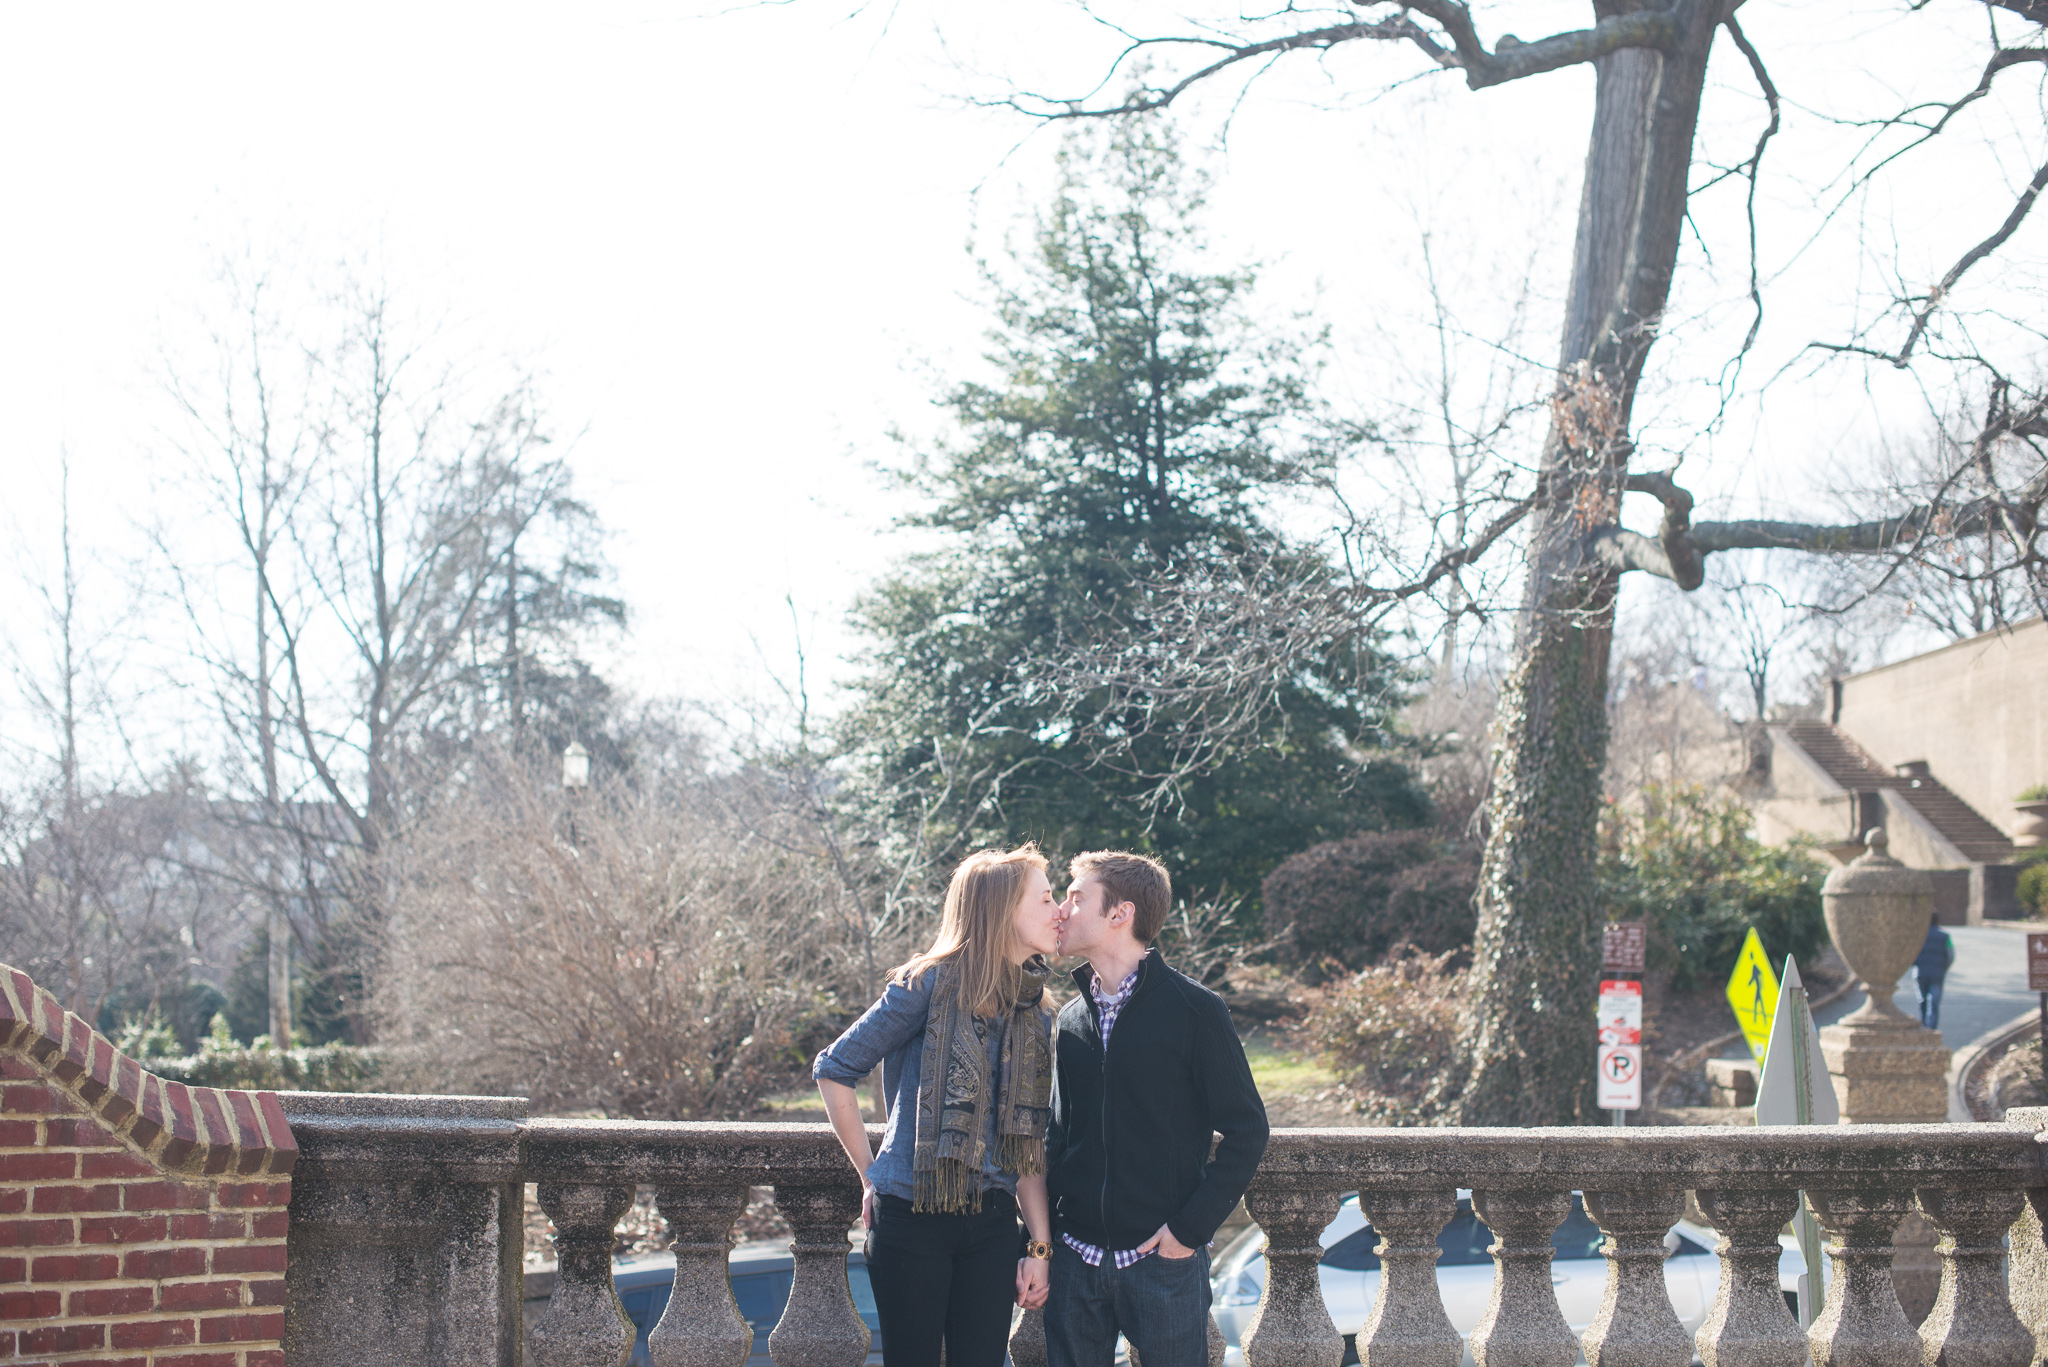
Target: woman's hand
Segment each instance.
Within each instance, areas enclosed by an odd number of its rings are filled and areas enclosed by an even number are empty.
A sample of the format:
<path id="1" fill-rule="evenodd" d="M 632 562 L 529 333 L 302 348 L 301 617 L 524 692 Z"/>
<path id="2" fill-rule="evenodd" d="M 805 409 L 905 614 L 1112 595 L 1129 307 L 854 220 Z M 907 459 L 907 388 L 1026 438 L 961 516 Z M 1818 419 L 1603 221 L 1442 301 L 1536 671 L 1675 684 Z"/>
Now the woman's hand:
<path id="1" fill-rule="evenodd" d="M 1049 1298 L 1049 1263 L 1044 1260 L 1026 1257 L 1019 1259 L 1016 1280 L 1016 1304 L 1025 1309 L 1041 1308 Z"/>
<path id="2" fill-rule="evenodd" d="M 875 1191 L 873 1187 L 863 1180 L 862 1188 L 863 1192 L 861 1207 L 861 1217 L 863 1228 L 872 1230 L 874 1223 L 874 1211 Z"/>

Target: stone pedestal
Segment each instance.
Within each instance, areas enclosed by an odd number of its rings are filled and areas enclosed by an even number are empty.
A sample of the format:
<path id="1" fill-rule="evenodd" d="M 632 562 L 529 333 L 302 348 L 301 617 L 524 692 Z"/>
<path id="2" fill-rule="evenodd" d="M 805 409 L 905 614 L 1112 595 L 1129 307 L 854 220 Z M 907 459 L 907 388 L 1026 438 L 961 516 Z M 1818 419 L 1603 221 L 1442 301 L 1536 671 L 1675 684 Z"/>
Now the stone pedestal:
<path id="1" fill-rule="evenodd" d="M 1824 911 L 1836 948 L 1867 987 L 1867 1003 L 1842 1021 L 1818 1032 L 1844 1124 L 1941 1123 L 1947 1121 L 1949 1052 L 1939 1034 L 1897 1010 L 1890 990 L 1918 954 L 1933 918 L 1935 899 L 1930 876 L 1889 857 L 1883 827 L 1868 832 L 1865 855 L 1829 874 L 1823 888 Z M 1896 1228 L 1892 1279 L 1901 1306 L 1912 1323 L 1920 1324 L 1933 1308 L 1941 1276 L 1933 1227 L 1917 1213 L 1908 1213 Z"/>
<path id="2" fill-rule="evenodd" d="M 1934 916 L 1934 890 L 1930 876 L 1889 857 L 1884 829 L 1876 826 L 1867 834 L 1865 855 L 1830 873 L 1823 886 L 1824 913 L 1837 951 L 1867 987 L 1867 1002 L 1844 1020 L 1819 1032 L 1822 1051 L 1835 1087 L 1843 1123 L 1939 1123 L 1946 1120 L 1949 1053 L 1938 1034 L 1901 1013 L 1891 1001 L 1891 988 L 1917 956 Z"/>
<path id="3" fill-rule="evenodd" d="M 1898 1025 L 1853 1025 L 1846 1022 L 1819 1030 L 1822 1053 L 1837 1095 L 1842 1123 L 1941 1123 L 1947 1119 L 1949 1053 L 1939 1033 L 1901 1018 Z"/>

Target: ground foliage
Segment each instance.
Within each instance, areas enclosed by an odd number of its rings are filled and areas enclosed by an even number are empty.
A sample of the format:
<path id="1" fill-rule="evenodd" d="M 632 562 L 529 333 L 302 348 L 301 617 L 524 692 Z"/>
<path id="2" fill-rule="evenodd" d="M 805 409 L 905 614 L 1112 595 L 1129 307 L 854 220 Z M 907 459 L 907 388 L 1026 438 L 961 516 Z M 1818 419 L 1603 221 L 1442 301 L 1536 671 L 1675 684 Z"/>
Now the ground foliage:
<path id="1" fill-rule="evenodd" d="M 1669 970 L 1674 990 L 1717 983 L 1731 971 L 1747 931 L 1753 926 L 1774 966 L 1788 955 L 1807 965 L 1829 941 L 1820 899 L 1825 870 L 1801 848 L 1765 846 L 1751 834 L 1752 813 L 1739 801 L 1698 786 L 1650 786 L 1630 806 L 1610 805 L 1601 828 L 1600 887 L 1610 919 L 1644 919 L 1648 924 L 1651 968 Z"/>
<path id="2" fill-rule="evenodd" d="M 1437 1113 L 1426 1098 L 1449 1064 L 1470 970 L 1453 966 L 1457 951 L 1430 956 L 1411 949 L 1332 983 L 1320 993 L 1301 1029 L 1302 1040 L 1342 1078 L 1355 1108 L 1371 1120 L 1387 1124 L 1424 1123 Z"/>
<path id="3" fill-rule="evenodd" d="M 1086 737 L 1147 732 L 1153 719 L 1117 716 L 1106 698 L 1059 699 L 1016 665 L 1029 654 L 1112 633 L 1159 641 L 1148 588 L 1185 566 L 1304 565 L 1311 557 L 1276 530 L 1267 499 L 1331 461 L 1334 446 L 1311 395 L 1313 332 L 1262 330 L 1247 311 L 1253 274 L 1209 270 L 1198 226 L 1204 188 L 1158 119 L 1077 131 L 1062 151 L 1060 188 L 1022 250 L 986 273 L 997 304 L 987 380 L 961 383 L 943 398 L 959 439 L 915 454 L 903 477 L 922 507 L 905 521 L 933 547 L 909 559 L 862 598 L 854 618 L 870 642 L 847 735 L 899 825 L 918 824 L 938 851 L 1035 838 L 1055 852 L 1121 846 L 1164 856 L 1182 892 L 1255 904 L 1261 877 L 1285 854 L 1351 831 L 1419 824 L 1429 805 L 1405 766 L 1368 757 L 1389 743 L 1388 710 L 1402 681 L 1364 630 L 1299 664 L 1262 731 L 1163 794 L 1146 775 L 1171 766 L 1140 751 L 1112 764 Z"/>

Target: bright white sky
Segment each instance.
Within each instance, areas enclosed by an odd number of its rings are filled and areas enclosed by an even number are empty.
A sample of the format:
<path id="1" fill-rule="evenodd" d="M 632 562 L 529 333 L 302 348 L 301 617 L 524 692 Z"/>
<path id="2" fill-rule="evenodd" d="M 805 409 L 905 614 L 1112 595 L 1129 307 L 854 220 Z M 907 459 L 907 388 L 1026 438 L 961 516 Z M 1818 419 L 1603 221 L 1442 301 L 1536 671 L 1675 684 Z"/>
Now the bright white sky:
<path id="1" fill-rule="evenodd" d="M 616 535 L 609 551 L 636 623 L 618 672 L 642 690 L 725 697 L 759 687 L 761 657 L 787 665 L 790 594 L 828 672 L 851 645 L 839 621 L 847 602 L 901 547 L 886 531 L 900 505 L 871 466 L 892 456 L 887 429 L 931 430 L 931 395 L 974 365 L 982 322 L 968 238 L 988 252 L 1048 184 L 1053 137 L 962 100 L 1019 85 L 1084 90 L 1114 45 L 1067 4 L 839 6 L 798 0 L 711 16 L 657 4 L 9 7 L 0 19 L 0 166 L 11 211 L 0 224 L 0 455 L 12 584 L 52 573 L 58 452 L 70 451 L 78 537 L 104 614 L 140 552 L 135 527 L 181 511 L 150 504 L 164 461 L 157 359 L 198 356 L 195 318 L 222 258 L 250 253 L 315 276 L 343 256 L 372 257 L 413 307 L 447 315 L 472 347 L 538 363 L 559 432 L 575 433 L 578 482 Z M 1968 90 L 1981 64 L 1982 6 L 1947 0 L 1914 17 L 1900 3 L 1749 0 L 1741 15 L 1790 103 L 1760 203 L 1766 270 L 1781 270 L 1762 339 L 1719 431 L 1697 435 L 1718 400 L 1709 385 L 1748 319 L 1739 190 L 1725 186 L 1697 208 L 1715 268 L 1691 247 L 1660 361 L 1672 377 L 1643 400 L 1642 445 L 1681 450 L 1707 515 L 1800 509 L 1868 452 L 1879 426 L 1922 422 L 1910 383 L 1842 366 L 1756 390 L 1814 336 L 1839 336 L 1898 261 L 1919 288 L 2001 219 L 2041 153 L 2031 72 L 1840 221 L 1865 227 L 1870 253 L 1840 230 L 1795 257 L 1851 141 L 1815 111 L 1875 114 L 1910 96 Z M 1572 71 L 1476 95 L 1442 75 L 1373 101 L 1381 85 L 1421 68 L 1408 49 L 1357 48 L 1280 67 L 1239 106 L 1214 170 L 1217 266 L 1263 260 L 1270 307 L 1307 311 L 1333 329 L 1332 396 L 1361 416 L 1405 403 L 1403 355 L 1421 344 L 1416 223 L 1425 221 L 1476 332 L 1493 326 L 1484 298 L 1537 250 L 1539 301 L 1529 346 L 1550 357 L 1590 100 L 1591 75 Z M 1746 155 L 1762 111 L 1739 55 L 1723 43 L 1702 141 L 1724 163 Z M 1581 5 L 1515 3 L 1481 8 L 1484 31 L 1529 37 L 1585 22 Z M 0 627 L 34 660 L 36 605 L 17 586 L 0 595 Z M 1185 111 L 1194 143 L 1211 141 L 1232 93 L 1224 86 Z M 2040 228 L 2027 225 L 2002 278 L 2039 277 Z M 1145 29 L 1167 30 L 1167 10 L 1126 6 Z"/>

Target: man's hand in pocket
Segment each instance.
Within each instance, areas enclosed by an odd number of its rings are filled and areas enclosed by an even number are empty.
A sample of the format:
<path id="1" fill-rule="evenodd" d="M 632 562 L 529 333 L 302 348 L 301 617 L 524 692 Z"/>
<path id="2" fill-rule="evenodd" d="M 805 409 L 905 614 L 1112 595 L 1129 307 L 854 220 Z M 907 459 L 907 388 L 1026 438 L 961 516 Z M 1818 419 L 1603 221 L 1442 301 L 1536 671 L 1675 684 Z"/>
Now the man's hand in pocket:
<path id="1" fill-rule="evenodd" d="M 1192 1257 L 1196 1251 L 1181 1244 L 1173 1234 L 1168 1225 L 1162 1225 L 1156 1233 L 1136 1250 L 1140 1254 L 1156 1252 L 1161 1256 L 1176 1261 Z"/>

